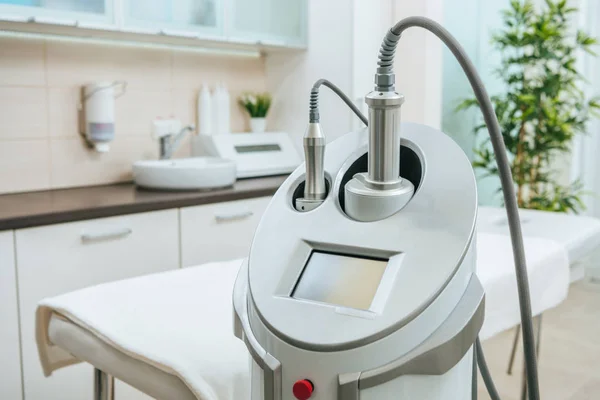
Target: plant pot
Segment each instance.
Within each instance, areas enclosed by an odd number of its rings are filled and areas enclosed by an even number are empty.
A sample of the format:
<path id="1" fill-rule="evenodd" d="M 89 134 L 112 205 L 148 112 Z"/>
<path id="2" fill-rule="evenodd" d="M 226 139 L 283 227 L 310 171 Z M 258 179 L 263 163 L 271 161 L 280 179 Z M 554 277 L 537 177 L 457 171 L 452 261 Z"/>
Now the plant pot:
<path id="1" fill-rule="evenodd" d="M 266 126 L 266 118 L 251 118 L 250 121 L 250 128 L 252 133 L 261 133 L 265 132 Z"/>

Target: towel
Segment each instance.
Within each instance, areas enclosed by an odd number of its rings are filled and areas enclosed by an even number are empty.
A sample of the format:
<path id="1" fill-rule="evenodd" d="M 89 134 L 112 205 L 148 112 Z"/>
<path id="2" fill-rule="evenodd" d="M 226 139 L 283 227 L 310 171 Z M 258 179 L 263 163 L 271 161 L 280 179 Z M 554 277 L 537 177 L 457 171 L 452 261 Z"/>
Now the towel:
<path id="1" fill-rule="evenodd" d="M 510 237 L 504 234 L 478 233 L 477 238 L 477 274 L 483 286 L 486 295 L 485 306 L 485 319 L 479 338 L 483 340 L 520 323 L 520 315 L 515 270 Z M 552 240 L 536 237 L 525 237 L 524 241 L 530 290 L 530 294 L 533 316 L 537 315 L 560 304 L 567 297 L 569 282 L 569 262 L 567 250 L 564 245 Z"/>
<path id="2" fill-rule="evenodd" d="M 200 400 L 248 400 L 250 391 L 249 370 L 249 356 L 243 343 L 233 335 L 232 290 L 242 260 L 226 262 L 215 263 L 99 285 L 45 300 L 39 304 L 36 315 L 36 332 L 39 354 L 44 372 L 47 376 L 57 369 L 79 362 L 64 350 L 53 345 L 48 338 L 49 321 L 55 312 L 90 332 L 109 345 L 135 359 L 149 364 L 165 372 L 179 377 Z"/>

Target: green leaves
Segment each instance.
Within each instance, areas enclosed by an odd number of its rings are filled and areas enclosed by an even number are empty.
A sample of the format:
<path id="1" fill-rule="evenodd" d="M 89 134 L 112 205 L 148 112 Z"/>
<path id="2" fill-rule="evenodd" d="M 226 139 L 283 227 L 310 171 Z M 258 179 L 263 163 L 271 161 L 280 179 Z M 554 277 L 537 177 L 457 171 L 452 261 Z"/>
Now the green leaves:
<path id="1" fill-rule="evenodd" d="M 241 106 L 247 111 L 251 118 L 262 118 L 266 117 L 272 101 L 271 95 L 266 92 L 264 93 L 246 93 L 241 96 L 238 101 Z"/>
<path id="2" fill-rule="evenodd" d="M 592 49 L 597 43 L 597 39 L 581 31 L 573 33 L 569 25 L 570 19 L 577 9 L 570 6 L 568 0 L 545 0 L 546 7 L 537 11 L 531 0 L 511 0 L 510 7 L 502 12 L 503 28 L 493 35 L 492 44 L 502 55 L 501 62 L 495 72 L 505 82 L 506 91 L 492 98 L 507 150 L 512 161 L 513 178 L 518 189 L 518 202 L 521 207 L 564 212 L 568 211 L 577 212 L 583 209 L 580 184 L 563 187 L 552 178 L 551 162 L 556 156 L 569 150 L 570 143 L 575 135 L 586 133 L 586 125 L 591 115 L 600 115 L 600 98 L 586 99 L 580 87 L 585 80 L 577 69 L 577 56 L 579 48 L 595 55 Z M 497 175 L 496 161 L 488 141 L 484 141 L 474 152 L 473 166 L 484 171 L 484 175 Z M 475 99 L 465 99 L 456 107 L 458 111 L 480 106 Z M 481 124 L 474 128 L 475 135 L 486 127 Z"/>

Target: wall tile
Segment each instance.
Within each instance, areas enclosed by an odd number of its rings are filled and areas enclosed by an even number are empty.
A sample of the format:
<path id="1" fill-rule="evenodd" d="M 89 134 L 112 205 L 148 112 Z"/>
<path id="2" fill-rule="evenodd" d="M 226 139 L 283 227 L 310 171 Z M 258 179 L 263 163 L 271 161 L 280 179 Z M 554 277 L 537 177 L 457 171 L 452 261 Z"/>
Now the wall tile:
<path id="1" fill-rule="evenodd" d="M 8 193 L 48 189 L 50 186 L 50 157 L 49 144 L 47 140 L 20 140 L 18 141 L 0 141 L 0 193 Z"/>
<path id="2" fill-rule="evenodd" d="M 7 139 L 20 139 L 43 138 L 47 137 L 47 101 L 45 88 L 27 87 L 0 87 L 0 140 Z"/>
<path id="3" fill-rule="evenodd" d="M 198 90 L 182 89 L 173 89 L 171 92 L 172 103 L 171 114 L 176 118 L 181 120 L 183 124 L 197 124 L 196 116 L 197 110 L 197 102 Z"/>
<path id="4" fill-rule="evenodd" d="M 0 38 L 0 85 L 44 86 L 46 82 L 44 56 L 45 49 L 44 48 L 45 44 L 43 40 L 35 40 L 31 39 L 25 40 L 14 38 Z"/>
<path id="5" fill-rule="evenodd" d="M 95 81 L 107 81 L 126 80 L 129 88 L 136 88 L 143 89 L 148 87 L 168 89 L 171 85 L 171 52 L 164 50 L 123 48 L 94 44 L 90 44 L 55 42 L 47 42 L 47 62 L 48 86 L 83 85 Z"/>
<path id="6" fill-rule="evenodd" d="M 112 143 L 109 153 L 98 153 L 85 147 L 80 138 L 70 139 L 51 139 L 52 171 L 52 177 L 51 184 L 52 188 L 59 188 L 94 185 L 104 184 L 116 182 L 128 181 L 132 180 L 132 162 L 143 159 L 156 159 L 158 155 L 158 145 L 149 135 L 145 137 L 116 137 Z"/>
<path id="7" fill-rule="evenodd" d="M 226 84 L 231 94 L 232 131 L 247 131 L 247 115 L 237 104 L 237 98 L 244 90 L 261 91 L 265 89 L 264 60 L 221 57 L 165 50 L 121 48 L 102 45 L 2 38 L 0 42 L 0 153 L 0 193 L 104 184 L 131 180 L 132 163 L 140 159 L 158 159 L 158 142 L 151 137 L 151 123 L 154 118 L 174 116 L 186 124 L 196 124 L 197 94 L 202 84 L 206 83 L 213 87 L 219 82 Z M 124 80 L 128 82 L 127 93 L 115 102 L 116 124 L 116 136 L 108 153 L 100 154 L 86 148 L 79 135 L 78 107 L 82 85 L 99 80 L 111 81 Z M 174 157 L 190 157 L 192 136 L 188 134 L 175 153 Z"/>
<path id="8" fill-rule="evenodd" d="M 79 86 L 71 86 L 69 87 L 52 87 L 48 89 L 48 118 L 49 120 L 48 131 L 50 138 L 67 137 L 76 138 L 79 134 L 78 107 L 81 100 L 81 90 Z"/>
<path id="9" fill-rule="evenodd" d="M 198 90 L 204 84 L 208 84 L 212 89 L 218 82 L 223 82 L 230 88 L 238 88 L 241 90 L 264 90 L 266 83 L 264 72 L 265 68 L 263 58 L 229 58 L 192 53 L 178 52 L 173 52 L 173 87 L 176 89 L 189 89 Z"/>
<path id="10" fill-rule="evenodd" d="M 129 136 L 133 135 L 144 136 L 150 136 L 152 132 L 152 121 L 158 117 L 169 117 L 172 113 L 171 90 L 146 90 L 130 89 L 122 96 L 117 99 L 115 103 L 116 112 L 115 116 L 116 128 L 116 135 L 123 136 Z"/>

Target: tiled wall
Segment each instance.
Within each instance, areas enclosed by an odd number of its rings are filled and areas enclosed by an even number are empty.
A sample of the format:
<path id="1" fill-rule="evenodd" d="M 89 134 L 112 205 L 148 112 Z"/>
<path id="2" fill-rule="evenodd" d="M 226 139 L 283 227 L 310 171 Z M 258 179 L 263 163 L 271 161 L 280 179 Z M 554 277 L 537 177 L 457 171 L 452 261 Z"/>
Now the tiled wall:
<path id="1" fill-rule="evenodd" d="M 158 158 L 158 144 L 151 136 L 151 121 L 158 116 L 167 117 L 172 115 L 186 123 L 195 123 L 197 93 L 202 84 L 225 83 L 231 93 L 232 127 L 233 132 L 247 130 L 246 117 L 237 105 L 236 98 L 242 92 L 248 90 L 265 90 L 265 71 L 263 59 L 220 57 L 196 53 L 151 49 L 115 47 L 101 45 L 26 39 L 0 38 L 0 193 L 6 193 L 103 184 L 131 180 L 131 163 L 140 159 Z M 100 154 L 86 148 L 78 135 L 77 107 L 81 85 L 100 80 L 123 80 L 128 82 L 127 93 L 116 100 L 116 134 L 109 153 Z M 176 156 L 190 155 L 190 145 L 187 139 Z"/>

